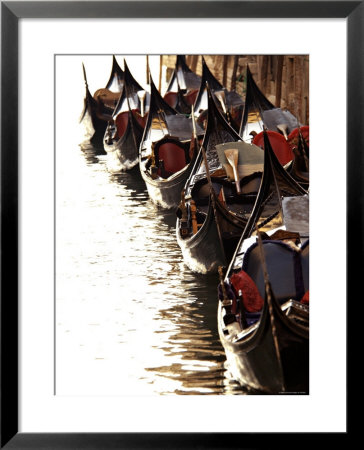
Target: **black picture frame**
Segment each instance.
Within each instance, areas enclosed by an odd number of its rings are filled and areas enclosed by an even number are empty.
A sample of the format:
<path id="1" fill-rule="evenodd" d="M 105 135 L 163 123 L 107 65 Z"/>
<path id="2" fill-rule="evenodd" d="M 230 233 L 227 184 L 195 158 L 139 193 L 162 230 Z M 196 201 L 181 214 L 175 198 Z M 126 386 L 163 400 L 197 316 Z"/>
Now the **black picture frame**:
<path id="1" fill-rule="evenodd" d="M 361 174 L 363 166 L 364 135 L 362 128 L 364 121 L 363 107 L 364 91 L 364 1 L 197 1 L 188 3 L 181 1 L 168 2 L 158 1 L 97 1 L 89 2 L 75 1 L 1 2 L 1 336 L 1 449 L 131 449 L 147 448 L 158 449 L 171 448 L 176 449 L 271 448 L 272 440 L 278 438 L 277 434 L 239 433 L 239 418 L 221 419 L 237 421 L 237 433 L 94 433 L 18 433 L 18 281 L 19 246 L 18 237 L 18 107 L 18 23 L 20 18 L 114 18 L 118 17 L 171 18 L 237 18 L 345 18 L 347 22 L 347 74 L 348 78 L 347 95 L 347 233 L 346 237 L 347 251 L 346 271 L 347 281 L 347 298 L 343 300 L 343 307 L 348 304 L 348 299 L 360 292 L 359 284 L 363 271 L 363 185 Z M 308 433 L 300 437 L 300 444 L 314 442 L 316 446 L 327 442 L 327 435 L 315 433 L 314 438 Z M 292 434 L 279 434 L 279 445 L 284 448 L 291 439 Z M 335 442 L 339 443 L 341 438 L 348 438 L 350 429 L 348 420 L 348 432 L 335 435 Z M 340 174 L 336 174 L 336 182 L 340 185 Z"/>

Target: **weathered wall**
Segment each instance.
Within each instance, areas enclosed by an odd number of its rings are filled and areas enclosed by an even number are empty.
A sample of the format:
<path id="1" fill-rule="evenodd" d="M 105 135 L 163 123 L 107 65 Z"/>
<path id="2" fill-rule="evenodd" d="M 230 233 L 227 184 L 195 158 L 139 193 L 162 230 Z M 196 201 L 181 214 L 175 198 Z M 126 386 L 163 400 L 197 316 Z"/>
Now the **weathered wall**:
<path id="1" fill-rule="evenodd" d="M 283 108 L 287 108 L 298 117 L 302 123 L 309 124 L 309 55 L 204 55 L 207 64 L 213 74 L 226 88 L 235 90 L 244 97 L 244 84 L 245 70 L 248 63 L 255 80 L 262 91 L 272 103 Z M 192 70 L 201 75 L 202 69 L 201 57 L 197 55 L 186 55 L 186 62 Z M 176 55 L 164 55 L 162 62 L 168 67 L 168 74 L 174 69 Z"/>

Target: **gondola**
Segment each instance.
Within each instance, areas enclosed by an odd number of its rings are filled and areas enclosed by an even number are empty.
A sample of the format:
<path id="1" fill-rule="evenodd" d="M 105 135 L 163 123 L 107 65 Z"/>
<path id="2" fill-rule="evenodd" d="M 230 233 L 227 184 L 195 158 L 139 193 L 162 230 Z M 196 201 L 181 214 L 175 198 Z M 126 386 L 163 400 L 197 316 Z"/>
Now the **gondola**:
<path id="1" fill-rule="evenodd" d="M 177 213 L 177 222 L 176 226 L 177 240 L 182 252 L 185 263 L 192 271 L 200 273 L 211 273 L 216 272 L 219 265 L 224 264 L 232 254 L 241 235 L 253 206 L 259 185 L 263 164 L 260 167 L 260 171 L 252 170 L 240 179 L 230 179 L 217 150 L 219 145 L 235 142 L 248 146 L 242 151 L 259 153 L 257 157 L 263 163 L 263 152 L 258 147 L 243 143 L 237 133 L 227 122 L 219 110 L 208 85 L 208 116 L 206 130 L 199 155 L 192 172 L 184 188 L 182 201 Z"/>
<path id="2" fill-rule="evenodd" d="M 241 126 L 240 135 L 245 141 L 250 142 L 260 147 L 264 148 L 264 137 L 263 128 L 266 129 L 272 149 L 280 162 L 290 174 L 303 188 L 307 190 L 309 185 L 308 162 L 308 140 L 309 126 L 300 126 L 296 117 L 289 112 L 280 108 L 275 108 L 258 88 L 250 71 L 249 66 L 247 66 L 246 96 L 245 107 Z M 302 142 L 298 145 L 300 138 L 302 138 Z"/>
<path id="3" fill-rule="evenodd" d="M 268 137 L 265 135 L 264 171 L 259 192 L 252 212 L 225 275 L 221 266 L 219 270 L 220 276 L 218 314 L 218 328 L 220 339 L 225 350 L 229 369 L 236 380 L 246 387 L 270 394 L 288 393 L 307 394 L 309 389 L 309 244 L 309 220 L 308 193 L 282 168 L 270 146 Z"/>
<path id="4" fill-rule="evenodd" d="M 251 142 L 255 135 L 261 132 L 264 126 L 269 130 L 283 134 L 287 140 L 288 135 L 293 129 L 297 127 L 297 118 L 288 111 L 274 106 L 259 89 L 253 77 L 248 64 L 246 70 L 246 88 L 245 103 L 239 130 L 239 134 L 244 141 Z"/>
<path id="5" fill-rule="evenodd" d="M 175 68 L 170 79 L 167 87 L 166 92 L 176 92 L 178 85 L 182 91 L 189 92 L 193 90 L 199 90 L 201 82 L 201 77 L 192 71 L 188 66 L 185 59 L 185 55 L 176 55 L 176 61 Z"/>
<path id="6" fill-rule="evenodd" d="M 124 88 L 122 93 L 113 113 L 113 117 L 109 122 L 104 135 L 104 147 L 109 159 L 108 164 L 109 170 L 113 172 L 129 170 L 136 166 L 139 161 L 139 147 L 142 138 L 149 106 L 149 93 L 144 90 L 134 78 L 124 59 Z"/>
<path id="7" fill-rule="evenodd" d="M 193 143 L 191 139 L 193 134 L 192 125 L 192 120 L 184 115 L 180 114 L 166 103 L 158 91 L 152 79 L 150 77 L 151 96 L 148 117 L 140 147 L 139 158 L 139 165 L 141 174 L 146 184 L 149 196 L 156 205 L 166 209 L 176 208 L 180 202 L 181 192 L 193 166 L 195 155 Z M 203 129 L 197 128 L 197 138 L 202 137 Z"/>
<path id="8" fill-rule="evenodd" d="M 207 83 L 211 92 L 216 96 L 218 103 L 218 107 L 231 127 L 238 133 L 241 116 L 243 110 L 244 102 L 237 92 L 226 89 L 214 76 L 211 72 L 204 58 L 202 56 L 202 78 L 200 88 L 194 104 L 194 112 L 198 118 L 198 122 L 203 126 L 206 122 L 208 111 L 208 97 L 206 87 Z"/>
<path id="9" fill-rule="evenodd" d="M 129 101 L 131 109 L 136 117 L 140 116 L 146 118 L 148 112 L 150 100 L 150 93 L 141 86 L 136 80 L 133 76 L 124 58 L 124 83 L 127 89 L 126 96 L 123 98 L 121 97 L 113 113 L 115 116 L 124 111 L 127 110 L 126 106 L 125 97 L 127 97 Z"/>
<path id="10" fill-rule="evenodd" d="M 123 89 L 124 81 L 124 72 L 120 67 L 114 55 L 113 57 L 112 70 L 108 81 L 105 87 L 97 90 L 93 97 L 89 89 L 84 65 L 82 65 L 86 90 L 84 101 L 84 107 L 79 121 L 84 130 L 84 139 L 81 143 L 80 146 L 83 151 L 91 151 L 98 155 L 102 155 L 106 154 L 103 144 L 105 131 L 108 123 L 111 120 L 113 112 Z"/>
<path id="11" fill-rule="evenodd" d="M 193 104 L 193 99 L 194 95 L 190 94 L 189 96 L 185 96 L 181 88 L 177 85 L 176 91 L 168 91 L 164 94 L 163 99 L 173 108 L 179 113 L 187 115 L 190 115 Z"/>
<path id="12" fill-rule="evenodd" d="M 185 114 L 191 114 L 191 108 L 194 103 L 201 84 L 201 77 L 191 70 L 186 63 L 184 55 L 176 55 L 176 61 L 175 68 L 170 79 L 169 83 L 163 98 L 165 99 L 167 103 L 179 112 Z"/>

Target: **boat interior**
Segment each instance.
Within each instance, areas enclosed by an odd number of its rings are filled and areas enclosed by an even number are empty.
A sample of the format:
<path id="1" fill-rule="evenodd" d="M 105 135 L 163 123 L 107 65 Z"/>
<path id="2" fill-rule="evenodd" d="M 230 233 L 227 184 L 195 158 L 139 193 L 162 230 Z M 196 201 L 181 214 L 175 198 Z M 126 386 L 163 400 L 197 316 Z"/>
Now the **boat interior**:
<path id="1" fill-rule="evenodd" d="M 123 111 L 118 114 L 114 119 L 115 129 L 115 133 L 112 138 L 115 140 L 121 139 L 124 135 L 127 129 L 129 121 L 129 111 Z M 147 116 L 142 117 L 139 109 L 132 109 L 131 113 L 138 123 L 142 129 L 145 127 Z"/>
<path id="2" fill-rule="evenodd" d="M 240 237 L 242 224 L 246 222 L 253 208 L 259 188 L 261 180 L 262 172 L 256 172 L 244 177 L 238 181 L 239 189 L 238 193 L 236 181 L 228 177 L 225 170 L 222 168 L 211 173 L 211 185 L 213 189 L 215 201 L 219 203 L 224 211 L 225 220 L 220 220 L 221 233 L 224 238 L 233 238 L 235 235 Z M 206 176 L 200 176 L 196 175 L 194 183 L 190 185 L 191 187 L 190 194 L 182 199 L 183 208 L 181 205 L 177 214 L 181 219 L 183 209 L 185 210 L 185 221 L 180 230 L 181 237 L 185 238 L 197 233 L 204 223 L 208 215 L 211 199 L 211 188 Z"/>
<path id="3" fill-rule="evenodd" d="M 146 164 L 146 168 L 154 179 L 160 178 L 162 179 L 166 179 L 170 177 L 174 174 L 180 171 L 189 164 L 193 155 L 190 152 L 190 140 L 185 140 L 183 141 L 167 136 L 152 144 L 152 153 L 151 157 Z"/>
<path id="4" fill-rule="evenodd" d="M 271 130 L 267 130 L 266 133 L 268 134 L 269 140 L 273 150 L 279 161 L 283 165 L 288 163 L 294 158 L 294 154 L 288 142 L 285 137 L 281 134 L 277 132 Z M 264 135 L 262 131 L 254 136 L 252 143 L 263 149 L 264 149 Z"/>
<path id="5" fill-rule="evenodd" d="M 299 234 L 287 232 L 280 230 L 279 235 L 265 236 L 263 242 L 264 255 L 267 273 L 274 297 L 281 306 L 283 313 L 288 317 L 303 326 L 308 327 L 309 311 L 309 239 L 305 240 L 302 245 L 299 244 L 300 240 Z M 253 331 L 262 314 L 265 292 L 264 268 L 262 262 L 260 249 L 256 241 L 246 251 L 240 270 L 234 272 L 231 276 L 227 288 L 232 300 L 231 314 L 226 315 L 227 321 L 234 319 L 238 321 L 239 325 L 243 331 L 239 338 L 245 337 Z"/>

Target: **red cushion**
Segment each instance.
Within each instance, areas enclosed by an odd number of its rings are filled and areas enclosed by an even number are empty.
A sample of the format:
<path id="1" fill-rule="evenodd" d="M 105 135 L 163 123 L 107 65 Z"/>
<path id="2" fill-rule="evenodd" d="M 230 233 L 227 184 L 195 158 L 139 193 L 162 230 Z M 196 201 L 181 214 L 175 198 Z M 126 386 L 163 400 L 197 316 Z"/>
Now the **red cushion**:
<path id="1" fill-rule="evenodd" d="M 199 91 L 198 89 L 193 89 L 195 90 L 191 90 L 185 94 L 184 95 L 184 99 L 188 105 L 192 106 L 193 105 L 194 105 L 197 95 Z"/>
<path id="2" fill-rule="evenodd" d="M 261 310 L 264 302 L 260 294 L 256 285 L 252 279 L 245 271 L 241 270 L 241 271 L 232 275 L 230 279 L 232 285 L 236 293 L 239 294 L 240 289 L 242 293 L 242 300 L 244 308 L 247 312 L 257 312 Z"/>
<path id="3" fill-rule="evenodd" d="M 138 122 L 141 127 L 144 128 L 146 124 L 147 118 L 147 114 L 146 114 L 142 117 L 139 109 L 133 109 L 132 112 L 134 117 Z"/>
<path id="4" fill-rule="evenodd" d="M 117 130 L 118 137 L 121 138 L 124 134 L 127 128 L 129 118 L 128 117 L 128 111 L 126 111 L 118 114 L 115 120 L 115 122 Z"/>
<path id="5" fill-rule="evenodd" d="M 158 147 L 158 159 L 164 161 L 164 165 L 165 171 L 169 173 L 173 173 L 177 172 L 182 169 L 186 166 L 186 159 L 185 150 L 176 144 L 171 142 L 166 142 Z"/>
<path id="6" fill-rule="evenodd" d="M 284 136 L 274 131 L 268 130 L 267 132 L 270 144 L 273 150 L 279 161 L 283 166 L 292 160 L 294 156 L 290 146 Z M 264 138 L 263 131 L 254 137 L 252 143 L 264 149 Z"/>
<path id="7" fill-rule="evenodd" d="M 168 92 L 164 95 L 164 99 L 167 103 L 167 104 L 173 108 L 176 108 L 178 100 L 178 98 L 177 93 L 173 92 Z"/>
<path id="8" fill-rule="evenodd" d="M 309 304 L 309 291 L 306 291 L 306 292 L 302 298 L 300 302 L 304 304 Z"/>

